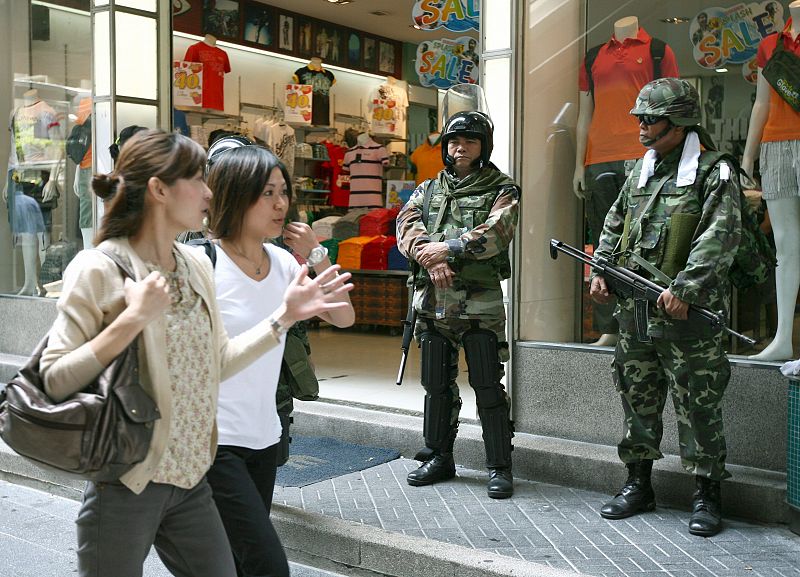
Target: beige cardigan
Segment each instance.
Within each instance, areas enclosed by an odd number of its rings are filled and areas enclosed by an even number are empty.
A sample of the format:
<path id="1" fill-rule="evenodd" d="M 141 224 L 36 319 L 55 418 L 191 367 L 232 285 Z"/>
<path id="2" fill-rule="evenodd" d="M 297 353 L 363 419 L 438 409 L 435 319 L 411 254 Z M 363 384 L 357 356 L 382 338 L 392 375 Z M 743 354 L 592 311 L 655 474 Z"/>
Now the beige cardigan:
<path id="1" fill-rule="evenodd" d="M 114 262 L 96 250 L 84 250 L 77 255 L 65 270 L 62 294 L 57 303 L 58 314 L 50 333 L 47 347 L 40 360 L 47 393 L 55 400 L 62 400 L 86 387 L 104 368 L 92 352 L 89 342 L 119 315 L 125 307 L 123 275 Z M 189 283 L 206 303 L 211 319 L 212 340 L 207 350 L 196 353 L 213 355 L 211 366 L 215 417 L 219 383 L 241 370 L 279 342 L 267 319 L 232 340 L 227 336 L 216 300 L 212 267 L 205 255 L 177 242 L 175 247 L 185 259 L 189 270 Z M 166 355 L 166 317 L 162 315 L 143 329 L 139 357 L 142 385 L 158 405 L 161 418 L 155 422 L 151 444 L 146 458 L 121 477 L 121 482 L 137 494 L 141 493 L 151 480 L 162 457 L 169 437 L 172 399 L 172 391 Z M 115 252 L 130 263 L 138 281 L 148 274 L 145 264 L 132 248 L 126 238 L 104 241 L 100 247 Z M 216 451 L 216 425 L 209 444 L 212 461 Z"/>

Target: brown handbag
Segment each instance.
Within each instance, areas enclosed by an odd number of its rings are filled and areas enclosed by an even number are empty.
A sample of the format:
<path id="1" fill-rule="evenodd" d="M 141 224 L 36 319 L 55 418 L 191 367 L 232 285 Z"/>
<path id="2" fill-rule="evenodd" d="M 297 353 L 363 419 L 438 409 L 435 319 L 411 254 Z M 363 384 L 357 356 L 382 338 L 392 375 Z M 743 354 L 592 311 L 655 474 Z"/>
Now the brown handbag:
<path id="1" fill-rule="evenodd" d="M 161 418 L 156 404 L 140 385 L 138 361 L 138 336 L 87 388 L 56 404 L 44 391 L 44 381 L 40 372 L 40 359 L 49 339 L 46 335 L 37 346 L 28 362 L 7 385 L 0 399 L 0 438 L 16 452 L 40 465 L 48 466 L 84 479 L 100 482 L 114 481 L 146 457 L 151 441 L 154 421 Z M 127 265 L 113 252 L 98 249 L 114 261 L 126 276 L 134 278 Z"/>

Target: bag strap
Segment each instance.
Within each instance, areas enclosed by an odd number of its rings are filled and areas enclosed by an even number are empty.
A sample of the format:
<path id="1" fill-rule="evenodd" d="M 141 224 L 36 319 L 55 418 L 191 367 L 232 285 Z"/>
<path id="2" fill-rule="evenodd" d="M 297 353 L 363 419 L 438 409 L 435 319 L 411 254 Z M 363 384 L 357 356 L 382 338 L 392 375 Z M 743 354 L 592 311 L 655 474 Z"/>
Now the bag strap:
<path id="1" fill-rule="evenodd" d="M 211 239 L 205 238 L 199 238 L 195 239 L 191 239 L 185 243 L 192 246 L 202 246 L 206 254 L 210 260 L 213 268 L 215 268 L 217 259 L 216 248 L 215 243 Z"/>
<path id="2" fill-rule="evenodd" d="M 124 261 L 116 252 L 111 251 L 104 248 L 96 248 L 95 250 L 99 251 L 113 261 L 122 272 L 124 276 L 135 280 L 135 276 L 131 268 L 129 263 Z"/>
<path id="3" fill-rule="evenodd" d="M 430 210 L 430 205 L 432 197 L 433 192 L 433 188 L 435 181 L 434 179 L 428 179 L 425 183 L 425 187 L 423 203 L 423 209 L 422 213 L 423 219 L 423 223 L 427 226 Z"/>

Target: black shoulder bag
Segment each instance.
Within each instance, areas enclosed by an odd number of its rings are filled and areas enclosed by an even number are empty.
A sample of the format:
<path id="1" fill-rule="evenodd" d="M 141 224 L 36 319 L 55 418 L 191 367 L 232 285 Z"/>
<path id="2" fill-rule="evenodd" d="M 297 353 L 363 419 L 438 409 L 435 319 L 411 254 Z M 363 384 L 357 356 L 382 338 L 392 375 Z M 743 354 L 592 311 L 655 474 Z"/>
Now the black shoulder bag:
<path id="1" fill-rule="evenodd" d="M 800 58 L 791 51 L 786 50 L 784 43 L 783 35 L 779 33 L 775 49 L 766 65 L 762 70 L 762 74 L 779 96 L 789 104 L 796 112 L 800 112 Z"/>

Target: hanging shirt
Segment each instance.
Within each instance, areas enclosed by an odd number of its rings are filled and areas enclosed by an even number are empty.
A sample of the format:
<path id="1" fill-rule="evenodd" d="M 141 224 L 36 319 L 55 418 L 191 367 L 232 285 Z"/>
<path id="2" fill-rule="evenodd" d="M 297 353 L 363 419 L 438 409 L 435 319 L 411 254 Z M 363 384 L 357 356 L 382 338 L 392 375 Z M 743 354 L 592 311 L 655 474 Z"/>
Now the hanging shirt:
<path id="1" fill-rule="evenodd" d="M 344 173 L 343 165 L 347 148 L 325 140 L 324 144 L 328 153 L 329 160 L 321 163 L 321 169 L 326 173 L 329 178 L 331 192 L 329 196 L 329 204 L 338 207 L 348 207 L 350 190 L 349 187 L 349 175 Z"/>
<path id="2" fill-rule="evenodd" d="M 793 140 L 800 139 L 800 114 L 791 107 L 770 85 L 770 93 L 769 114 L 763 131 L 762 142 Z M 759 68 L 763 69 L 771 57 L 776 47 L 779 38 L 784 44 L 785 50 L 800 57 L 800 36 L 793 40 L 787 23 L 787 27 L 782 33 L 769 35 L 760 42 L 757 54 L 757 63 Z"/>
<path id="3" fill-rule="evenodd" d="M 415 174 L 416 185 L 418 185 L 428 179 L 436 178 L 439 172 L 444 169 L 444 164 L 442 158 L 442 151 L 441 136 L 439 136 L 433 146 L 427 137 L 412 153 L 409 159 L 416 169 Z"/>
<path id="4" fill-rule="evenodd" d="M 287 124 L 282 122 L 274 124 L 270 127 L 267 141 L 268 145 L 279 159 L 283 162 L 290 176 L 293 176 L 294 171 L 296 138 L 294 129 Z"/>
<path id="5" fill-rule="evenodd" d="M 198 42 L 187 49 L 184 60 L 190 62 L 199 62 L 203 64 L 202 107 L 224 111 L 224 75 L 232 70 L 230 65 L 227 53 L 215 46 L 210 46 L 204 42 Z"/>
<path id="6" fill-rule="evenodd" d="M 587 139 L 585 165 L 640 158 L 646 150 L 638 140 L 639 131 L 638 124 L 630 112 L 642 87 L 653 79 L 653 63 L 650 51 L 651 36 L 640 26 L 637 37 L 619 42 L 614 36 L 600 49 L 592 66 L 592 77 L 594 84 L 594 109 Z M 667 45 L 661 64 L 661 77 L 680 77 L 674 53 Z M 589 81 L 584 60 L 579 70 L 579 89 L 583 92 L 589 91 Z"/>
<path id="7" fill-rule="evenodd" d="M 333 74 L 329 70 L 313 68 L 306 66 L 295 71 L 293 79 L 297 83 L 302 84 L 311 85 L 313 97 L 312 104 L 312 124 L 319 126 L 328 126 L 330 123 L 330 90 L 336 80 Z"/>
<path id="8" fill-rule="evenodd" d="M 399 86 L 385 83 L 372 90 L 368 98 L 368 106 L 370 114 L 370 123 L 373 133 L 380 134 L 405 135 L 406 113 L 408 106 L 408 99 L 407 92 Z"/>
<path id="9" fill-rule="evenodd" d="M 370 139 L 363 145 L 358 145 L 348 150 L 344 157 L 343 168 L 350 173 L 350 186 L 349 207 L 383 207 L 382 195 L 383 189 L 383 168 L 388 165 L 388 153 L 385 147 Z"/>

